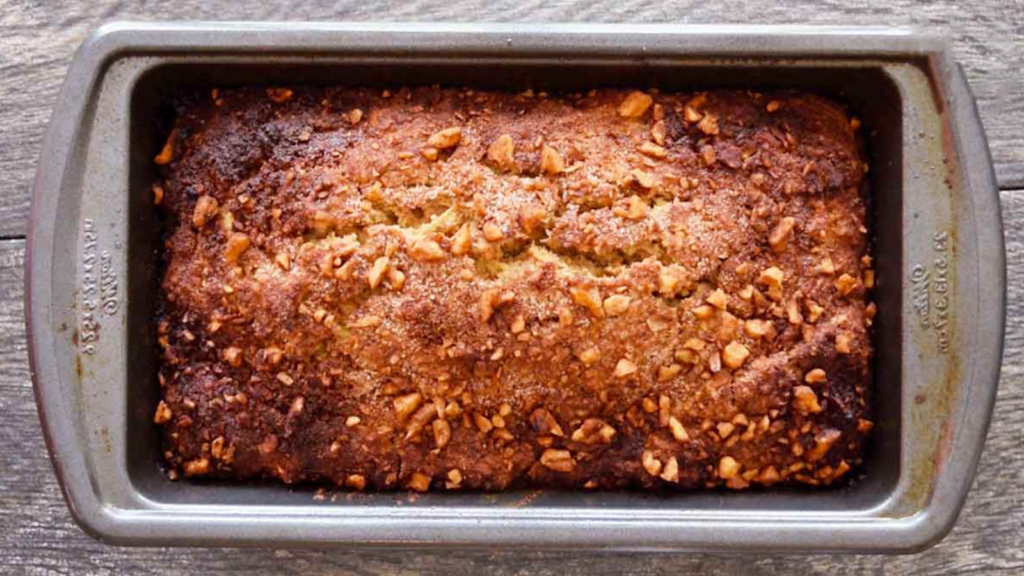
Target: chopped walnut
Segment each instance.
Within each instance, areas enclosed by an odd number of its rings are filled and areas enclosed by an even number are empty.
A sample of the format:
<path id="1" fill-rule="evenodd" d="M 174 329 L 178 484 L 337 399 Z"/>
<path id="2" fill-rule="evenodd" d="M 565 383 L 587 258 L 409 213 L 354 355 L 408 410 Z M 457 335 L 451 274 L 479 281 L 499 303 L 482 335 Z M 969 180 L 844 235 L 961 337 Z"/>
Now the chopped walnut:
<path id="1" fill-rule="evenodd" d="M 659 367 L 658 378 L 658 382 L 666 382 L 671 380 L 677 376 L 682 370 L 682 366 L 678 364 L 670 364 L 672 365 Z"/>
<path id="2" fill-rule="evenodd" d="M 389 265 L 389 256 L 383 256 L 376 259 L 370 269 L 367 275 L 367 280 L 371 289 L 376 289 L 380 284 L 384 277 Z"/>
<path id="3" fill-rule="evenodd" d="M 840 294 L 843 296 L 847 296 L 857 288 L 859 281 L 851 275 L 845 273 L 835 280 L 835 286 Z"/>
<path id="4" fill-rule="evenodd" d="M 462 225 L 455 234 L 452 239 L 451 246 L 452 255 L 461 256 L 468 254 L 472 245 L 472 241 L 473 227 L 471 223 L 467 222 Z"/>
<path id="5" fill-rule="evenodd" d="M 604 317 L 604 311 L 599 291 L 595 288 L 586 288 L 579 286 L 574 286 L 570 288 L 570 293 L 575 303 L 588 309 L 595 317 Z"/>
<path id="6" fill-rule="evenodd" d="M 727 306 L 729 297 L 722 289 L 719 288 L 714 291 L 706 298 L 706 302 L 721 310 L 725 310 Z"/>
<path id="7" fill-rule="evenodd" d="M 462 131 L 461 127 L 456 126 L 443 129 L 435 133 L 429 137 L 427 142 L 428 146 L 441 150 L 451 148 L 456 146 L 461 142 Z"/>
<path id="8" fill-rule="evenodd" d="M 857 431 L 863 434 L 870 432 L 874 426 L 874 422 L 864 419 L 857 419 Z"/>
<path id="9" fill-rule="evenodd" d="M 675 439 L 677 441 L 681 443 L 687 442 L 691 439 L 685 428 L 679 420 L 675 416 L 670 416 L 668 420 L 668 424 L 670 431 Z"/>
<path id="10" fill-rule="evenodd" d="M 718 467 L 718 472 L 721 479 L 728 480 L 734 478 L 739 474 L 743 466 L 730 456 L 725 456 L 720 459 Z"/>
<path id="11" fill-rule="evenodd" d="M 406 278 L 404 273 L 400 270 L 394 267 L 389 267 L 387 273 L 389 285 L 395 290 L 401 290 L 405 283 Z"/>
<path id="12" fill-rule="evenodd" d="M 772 266 L 762 271 L 757 281 L 768 288 L 768 296 L 775 301 L 781 300 L 782 296 L 781 288 L 785 276 L 783 271 L 776 267 Z"/>
<path id="13" fill-rule="evenodd" d="M 487 159 L 497 166 L 504 169 L 511 169 L 514 165 L 514 155 L 515 145 L 511 135 L 505 134 L 497 138 L 489 147 L 487 153 Z"/>
<path id="14" fill-rule="evenodd" d="M 164 145 L 158 155 L 154 157 L 154 162 L 158 165 L 165 165 L 170 163 L 174 157 L 174 143 L 176 136 L 177 130 L 175 129 L 170 132 L 167 138 Z"/>
<path id="15" fill-rule="evenodd" d="M 227 262 L 234 263 L 249 247 L 251 242 L 248 236 L 242 233 L 232 233 L 228 238 L 226 243 L 224 255 Z"/>
<path id="16" fill-rule="evenodd" d="M 550 435 L 560 437 L 566 436 L 555 418 L 545 408 L 537 408 L 530 414 L 530 423 L 535 432 L 540 435 Z"/>
<path id="17" fill-rule="evenodd" d="M 625 378 L 631 376 L 636 373 L 637 367 L 634 363 L 627 359 L 623 358 L 617 362 L 614 372 L 614 376 L 621 378 Z"/>
<path id="18" fill-rule="evenodd" d="M 345 426 L 350 428 L 359 425 L 361 422 L 361 417 L 353 415 L 348 417 L 347 417 L 345 422 Z"/>
<path id="19" fill-rule="evenodd" d="M 216 199 L 207 195 L 203 195 L 198 198 L 193 211 L 192 220 L 193 225 L 197 230 L 202 228 L 218 213 L 219 205 Z"/>
<path id="20" fill-rule="evenodd" d="M 815 270 L 820 274 L 829 275 L 833 275 L 836 271 L 834 263 L 830 257 L 826 257 L 818 265 Z"/>
<path id="21" fill-rule="evenodd" d="M 663 147 L 666 141 L 667 132 L 666 123 L 662 120 L 657 120 L 653 125 L 651 129 L 651 136 L 655 143 Z"/>
<path id="22" fill-rule="evenodd" d="M 814 368 L 806 373 L 804 377 L 804 381 L 809 384 L 819 384 L 825 382 L 827 379 L 827 375 L 824 369 L 818 368 Z"/>
<path id="23" fill-rule="evenodd" d="M 615 294 L 605 299 L 603 303 L 604 312 L 609 316 L 618 316 L 624 313 L 628 310 L 631 300 L 629 296 Z"/>
<path id="24" fill-rule="evenodd" d="M 601 356 L 600 351 L 592 348 L 583 351 L 579 353 L 578 357 L 584 364 L 588 365 L 592 365 L 599 361 Z"/>
<path id="25" fill-rule="evenodd" d="M 200 458 L 192 460 L 185 463 L 184 472 L 187 477 L 198 476 L 207 474 L 210 470 L 210 461 L 206 458 Z"/>
<path id="26" fill-rule="evenodd" d="M 658 290 L 661 294 L 668 295 L 674 294 L 681 284 L 681 279 L 677 271 L 672 268 L 662 268 L 659 273 L 658 282 Z"/>
<path id="27" fill-rule="evenodd" d="M 770 324 L 766 321 L 762 320 L 753 319 L 751 320 L 747 320 L 744 324 L 744 329 L 747 335 L 753 338 L 757 339 L 765 337 L 768 333 Z"/>
<path id="28" fill-rule="evenodd" d="M 810 449 L 806 454 L 806 461 L 813 462 L 819 460 L 823 457 L 838 440 L 842 435 L 839 430 L 832 428 L 826 428 L 815 434 L 815 446 Z"/>
<path id="29" fill-rule="evenodd" d="M 665 158 L 668 153 L 665 148 L 657 144 L 650 142 L 644 142 L 639 149 L 641 153 L 654 158 Z"/>
<path id="30" fill-rule="evenodd" d="M 158 183 L 154 183 L 151 188 L 153 195 L 153 203 L 157 206 L 161 205 L 164 197 L 164 190 L 162 186 Z"/>
<path id="31" fill-rule="evenodd" d="M 436 241 L 426 238 L 421 238 L 410 246 L 408 250 L 409 256 L 416 260 L 423 261 L 434 261 L 443 259 L 445 256 L 445 252 Z"/>
<path id="32" fill-rule="evenodd" d="M 475 412 L 472 417 L 473 418 L 473 422 L 479 430 L 485 434 L 489 432 L 494 428 L 493 424 L 490 419 L 487 418 L 481 414 Z"/>
<path id="33" fill-rule="evenodd" d="M 796 222 L 795 218 L 789 217 L 784 217 L 778 223 L 769 235 L 768 241 L 772 250 L 778 253 L 784 250 L 787 244 L 789 238 L 795 226 Z"/>
<path id="34" fill-rule="evenodd" d="M 276 379 L 280 382 L 286 386 L 290 386 L 294 384 L 294 378 L 286 372 L 281 372 L 276 375 Z"/>
<path id="35" fill-rule="evenodd" d="M 425 426 L 433 421 L 437 416 L 437 410 L 433 404 L 426 404 L 419 407 L 408 419 L 406 426 L 406 432 L 405 439 L 408 440 L 417 435 Z"/>
<path id="36" fill-rule="evenodd" d="M 794 407 L 803 414 L 818 413 L 822 411 L 816 393 L 809 386 L 798 385 L 793 388 Z"/>
<path id="37" fill-rule="evenodd" d="M 716 430 L 720 438 L 724 440 L 730 436 L 735 429 L 735 425 L 730 422 L 719 422 L 716 426 Z"/>
<path id="38" fill-rule="evenodd" d="M 430 477 L 424 474 L 414 471 L 406 485 L 407 488 L 418 492 L 425 492 L 429 489 L 431 481 Z"/>
<path id="39" fill-rule="evenodd" d="M 366 485 L 366 481 L 365 476 L 358 474 L 351 474 L 347 476 L 345 482 L 345 486 L 351 489 L 359 491 L 365 489 Z"/>
<path id="40" fill-rule="evenodd" d="M 282 103 L 291 99 L 294 93 L 291 89 L 279 87 L 271 87 L 266 89 L 266 93 L 271 100 L 277 103 Z"/>
<path id="41" fill-rule="evenodd" d="M 422 394 L 418 392 L 414 392 L 397 397 L 393 400 L 393 404 L 395 412 L 396 418 L 399 422 L 403 422 L 419 408 L 423 400 Z"/>
<path id="42" fill-rule="evenodd" d="M 655 187 L 656 183 L 656 179 L 654 175 L 648 172 L 638 169 L 634 169 L 631 174 L 638 184 L 645 189 L 650 189 Z"/>
<path id="43" fill-rule="evenodd" d="M 714 313 L 714 309 L 710 306 L 706 305 L 701 305 L 696 307 L 692 310 L 693 314 L 699 319 L 704 320 L 708 319 L 712 317 Z"/>
<path id="44" fill-rule="evenodd" d="M 463 475 L 459 469 L 455 468 L 448 471 L 447 475 L 448 479 L 446 486 L 448 488 L 458 487 L 462 483 L 463 479 Z"/>
<path id="45" fill-rule="evenodd" d="M 439 157 L 439 152 L 437 148 L 431 147 L 427 147 L 420 150 L 421 155 L 427 160 L 431 162 L 436 161 Z"/>
<path id="46" fill-rule="evenodd" d="M 697 123 L 697 128 L 708 135 L 715 135 L 719 134 L 719 128 L 717 118 L 711 114 L 704 114 L 703 118 Z"/>
<path id="47" fill-rule="evenodd" d="M 595 418 L 587 418 L 579 428 L 572 433 L 571 440 L 577 442 L 587 445 L 602 444 L 610 444 L 616 433 L 615 429 L 602 420 Z"/>
<path id="48" fill-rule="evenodd" d="M 537 231 L 542 229 L 544 223 L 548 215 L 546 210 L 541 206 L 535 204 L 531 204 L 521 208 L 518 213 L 518 220 L 520 225 L 527 234 L 532 234 Z"/>
<path id="49" fill-rule="evenodd" d="M 613 207 L 612 212 L 617 216 L 631 220 L 640 220 L 646 217 L 649 212 L 649 206 L 646 201 L 635 195 L 632 195 Z"/>
<path id="50" fill-rule="evenodd" d="M 736 341 L 731 341 L 725 348 L 722 354 L 722 360 L 728 368 L 735 370 L 742 366 L 750 354 L 746 346 Z"/>
<path id="51" fill-rule="evenodd" d="M 671 456 L 664 466 L 660 475 L 660 478 L 668 482 L 678 483 L 679 479 L 679 470 L 678 461 L 675 456 Z"/>
<path id="52" fill-rule="evenodd" d="M 488 322 L 492 316 L 500 296 L 500 290 L 496 288 L 493 288 L 482 291 L 478 306 L 479 308 L 479 315 L 481 322 Z"/>
<path id="53" fill-rule="evenodd" d="M 866 289 L 870 289 L 874 287 L 875 281 L 875 274 L 874 270 L 869 269 L 864 271 L 863 278 L 863 283 Z"/>
<path id="54" fill-rule="evenodd" d="M 652 452 L 648 451 L 644 451 L 641 458 L 641 462 L 644 469 L 647 473 L 653 476 L 659 476 L 662 470 L 662 462 L 656 458 Z"/>
<path id="55" fill-rule="evenodd" d="M 551 175 L 555 175 L 561 173 L 564 169 L 564 163 L 557 150 L 547 145 L 543 145 L 541 152 L 540 168 L 542 172 Z"/>
<path id="56" fill-rule="evenodd" d="M 639 91 L 633 91 L 621 102 L 618 108 L 618 115 L 625 118 L 639 118 L 649 109 L 653 102 L 653 98 L 647 94 Z"/>
<path id="57" fill-rule="evenodd" d="M 836 335 L 835 340 L 835 347 L 837 352 L 843 354 L 847 354 L 851 353 L 851 337 L 847 334 L 841 333 Z"/>
<path id="58" fill-rule="evenodd" d="M 549 449 L 544 450 L 540 458 L 541 464 L 547 468 L 557 472 L 567 473 L 572 471 L 575 467 L 576 463 L 569 450 Z"/>
<path id="59" fill-rule="evenodd" d="M 697 123 L 704 117 L 703 113 L 702 113 L 692 106 L 688 105 L 684 107 L 684 112 L 683 116 L 685 121 L 690 124 Z"/>
<path id="60" fill-rule="evenodd" d="M 224 348 L 223 355 L 224 360 L 231 366 L 236 368 L 241 366 L 243 357 L 241 348 L 233 347 Z"/>
<path id="61" fill-rule="evenodd" d="M 351 125 L 355 125 L 359 123 L 363 118 L 364 114 L 362 110 L 358 108 L 355 108 L 347 112 L 342 115 L 346 122 Z"/>
<path id="62" fill-rule="evenodd" d="M 496 242 L 500 241 L 504 238 L 504 234 L 501 228 L 493 223 L 488 222 L 483 225 L 482 229 L 485 239 L 491 242 Z"/>
<path id="63" fill-rule="evenodd" d="M 157 424 L 164 424 L 171 420 L 174 414 L 168 404 L 162 400 L 158 404 L 153 420 Z"/>
<path id="64" fill-rule="evenodd" d="M 767 103 L 766 108 L 767 113 L 773 113 L 781 108 L 782 104 L 779 100 L 772 100 Z"/>

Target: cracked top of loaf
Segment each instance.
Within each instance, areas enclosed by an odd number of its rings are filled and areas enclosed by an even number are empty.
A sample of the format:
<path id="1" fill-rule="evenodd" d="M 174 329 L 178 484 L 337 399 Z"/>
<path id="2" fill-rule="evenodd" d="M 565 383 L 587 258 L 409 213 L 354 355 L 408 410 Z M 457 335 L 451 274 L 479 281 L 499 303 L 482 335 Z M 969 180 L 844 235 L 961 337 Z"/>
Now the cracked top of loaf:
<path id="1" fill-rule="evenodd" d="M 520 486 L 602 488 L 734 488 L 781 483 L 828 484 L 849 475 L 861 461 L 870 421 L 872 286 L 874 282 L 866 223 L 865 158 L 857 137 L 859 122 L 833 101 L 808 93 L 732 91 L 681 93 L 599 90 L 576 94 L 508 93 L 429 87 L 389 90 L 334 87 L 244 87 L 179 94 L 174 127 L 157 158 L 162 174 L 152 191 L 166 222 L 159 328 L 161 401 L 156 411 L 170 476 L 329 482 L 352 489 L 503 489 Z"/>

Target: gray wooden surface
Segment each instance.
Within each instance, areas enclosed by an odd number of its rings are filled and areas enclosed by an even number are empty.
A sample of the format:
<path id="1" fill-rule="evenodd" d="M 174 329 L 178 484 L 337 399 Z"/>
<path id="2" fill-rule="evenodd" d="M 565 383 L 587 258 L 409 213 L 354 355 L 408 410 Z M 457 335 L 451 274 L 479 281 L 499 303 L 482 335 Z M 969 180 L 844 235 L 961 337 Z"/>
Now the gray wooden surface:
<path id="1" fill-rule="evenodd" d="M 0 574 L 176 574 L 221 571 L 256 574 L 411 574 L 415 573 L 556 574 L 640 574 L 702 572 L 757 574 L 794 573 L 1024 573 L 1024 361 L 1024 259 L 1024 0 L 935 1 L 781 0 L 769 3 L 641 0 L 525 0 L 505 2 L 482 0 L 445 0 L 317 2 L 308 0 L 274 3 L 248 0 L 220 3 L 209 0 L 134 3 L 109 0 L 82 0 L 60 3 L 0 0 Z M 805 23 L 851 25 L 910 25 L 949 36 L 977 97 L 1001 184 L 1008 253 L 1010 287 L 1006 352 L 995 416 L 977 479 L 959 523 L 948 538 L 934 548 L 916 556 L 811 557 L 807 558 L 766 557 L 742 558 L 687 554 L 650 556 L 488 552 L 460 553 L 360 551 L 342 552 L 205 549 L 193 550 L 111 548 L 91 540 L 73 524 L 60 496 L 40 432 L 29 380 L 23 312 L 23 260 L 30 188 L 41 139 L 61 81 L 76 45 L 100 22 L 116 19 L 209 19 L 529 21 L 625 21 L 701 23 Z"/>

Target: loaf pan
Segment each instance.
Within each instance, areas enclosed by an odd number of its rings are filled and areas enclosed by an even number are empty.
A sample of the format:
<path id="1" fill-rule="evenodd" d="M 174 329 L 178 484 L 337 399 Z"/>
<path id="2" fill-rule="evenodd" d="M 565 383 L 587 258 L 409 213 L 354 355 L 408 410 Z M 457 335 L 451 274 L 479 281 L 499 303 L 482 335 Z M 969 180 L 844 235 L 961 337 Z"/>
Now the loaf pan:
<path id="1" fill-rule="evenodd" d="M 1006 287 L 1003 239 L 996 181 L 972 95 L 945 42 L 900 29 L 715 26 L 461 25 L 246 23 L 115 23 L 100 28 L 83 44 L 71 65 L 45 140 L 35 184 L 26 277 L 30 357 L 38 407 L 53 463 L 71 513 L 86 532 L 106 542 L 151 545 L 194 545 L 515 547 L 560 549 L 893 552 L 917 551 L 941 539 L 955 523 L 973 478 L 992 412 L 1001 360 Z M 163 141 L 157 123 L 169 95 L 182 88 L 255 83 L 377 85 L 441 84 L 484 88 L 558 90 L 621 86 L 685 90 L 718 87 L 761 89 L 789 87 L 815 91 L 844 101 L 862 121 L 871 163 L 871 209 L 877 276 L 875 427 L 860 479 L 840 488 L 666 494 L 542 491 L 489 494 L 331 494 L 315 499 L 313 489 L 264 484 L 171 482 L 160 471 L 158 433 L 151 420 L 158 394 L 154 310 L 158 297 L 158 223 L 149 188 L 156 175 L 152 159 Z"/>

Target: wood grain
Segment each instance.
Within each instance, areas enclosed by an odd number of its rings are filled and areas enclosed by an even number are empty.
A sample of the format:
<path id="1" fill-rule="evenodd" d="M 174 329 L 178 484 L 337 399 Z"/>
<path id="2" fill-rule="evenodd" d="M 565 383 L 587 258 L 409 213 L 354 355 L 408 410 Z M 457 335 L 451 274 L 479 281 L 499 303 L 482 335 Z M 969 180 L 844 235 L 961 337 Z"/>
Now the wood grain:
<path id="1" fill-rule="evenodd" d="M 950 0 L 922 2 L 915 0 L 816 0 L 808 3 L 795 0 L 767 3 L 736 0 L 726 2 L 639 0 L 450 0 L 441 2 L 428 0 L 367 2 L 360 0 L 332 2 L 304 0 L 287 2 L 183 0 L 161 3 L 139 3 L 111 0 L 74 1 L 59 4 L 20 0 L 0 0 L 0 102 L 0 151 L 0 239 L 24 235 L 33 173 L 46 123 L 73 52 L 90 31 L 104 21 L 116 19 L 159 20 L 184 19 L 241 20 L 539 21 L 806 24 L 916 26 L 922 31 L 948 35 L 976 95 L 1002 188 L 1024 187 L 1024 151 L 1019 134 L 1024 133 L 1024 2 L 1017 0 L 985 0 L 966 3 Z"/>
<path id="2" fill-rule="evenodd" d="M 1007 227 L 1009 287 L 1008 329 L 1003 370 L 993 423 L 977 477 L 963 513 L 952 533 L 936 547 L 916 556 L 883 556 L 786 558 L 780 557 L 743 558 L 702 555 L 612 555 L 523 552 L 466 553 L 407 551 L 275 551 L 271 550 L 115 548 L 91 540 L 73 524 L 62 500 L 42 440 L 29 379 L 23 319 L 23 240 L 0 241 L 0 496 L 0 514 L 4 527 L 0 532 L 0 573 L 23 574 L 189 574 L 201 565 L 203 571 L 311 576 L 320 573 L 344 574 L 483 573 L 498 576 L 517 574 L 564 575 L 672 574 L 687 572 L 754 575 L 769 574 L 856 574 L 884 572 L 911 575 L 962 572 L 1018 574 L 1024 572 L 1024 549 L 1020 546 L 1024 520 L 1024 446 L 1019 437 L 1024 424 L 1024 304 L 1024 190 L 1001 193 Z"/>

